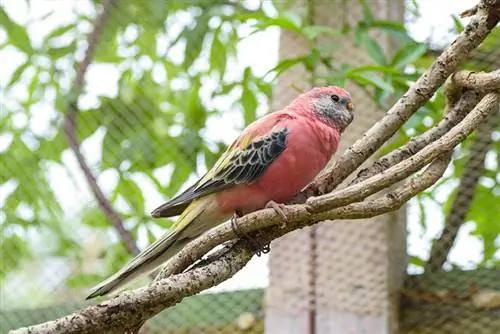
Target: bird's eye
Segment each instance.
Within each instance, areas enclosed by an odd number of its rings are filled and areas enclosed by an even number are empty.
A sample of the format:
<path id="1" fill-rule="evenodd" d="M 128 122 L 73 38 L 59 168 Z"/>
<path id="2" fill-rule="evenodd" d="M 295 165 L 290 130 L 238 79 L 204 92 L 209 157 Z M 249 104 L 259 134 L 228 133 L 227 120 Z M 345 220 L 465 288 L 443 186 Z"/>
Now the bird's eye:
<path id="1" fill-rule="evenodd" d="M 331 99 L 335 102 L 339 102 L 340 99 L 338 95 L 331 95 Z"/>

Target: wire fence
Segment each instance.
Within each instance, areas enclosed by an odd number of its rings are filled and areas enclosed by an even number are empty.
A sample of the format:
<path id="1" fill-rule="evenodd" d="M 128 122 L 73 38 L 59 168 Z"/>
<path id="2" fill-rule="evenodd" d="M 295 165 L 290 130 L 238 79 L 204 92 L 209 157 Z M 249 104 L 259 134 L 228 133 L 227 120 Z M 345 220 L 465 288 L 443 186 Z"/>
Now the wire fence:
<path id="1" fill-rule="evenodd" d="M 148 212 L 188 187 L 210 167 L 246 124 L 263 115 L 287 105 L 301 91 L 320 84 L 345 84 L 355 100 L 356 119 L 343 136 L 339 153 L 346 149 L 383 116 L 388 107 L 452 39 L 462 27 L 449 16 L 449 30 L 432 42 L 419 43 L 402 36 L 404 21 L 411 31 L 424 31 L 426 12 L 419 13 L 414 3 L 390 0 L 348 5 L 344 2 L 308 1 L 242 3 L 238 2 L 93 1 L 62 2 L 28 1 L 27 5 L 13 0 L 0 4 L 0 61 L 11 66 L 11 70 L 0 69 L 2 92 L 0 116 L 0 222 L 2 228 L 0 333 L 60 317 L 90 304 L 83 301 L 90 288 L 128 263 L 137 249 L 142 249 L 162 235 L 175 220 L 152 220 Z M 148 321 L 141 333 L 357 333 L 363 327 L 367 333 L 396 325 L 401 333 L 496 333 L 500 330 L 499 239 L 500 214 L 498 210 L 500 129 L 498 113 L 455 150 L 453 161 L 441 181 L 397 212 L 367 220 L 325 222 L 289 234 L 272 243 L 270 254 L 255 258 L 235 277 L 215 288 L 186 299 Z M 387 151 L 434 126 L 440 120 L 445 101 L 441 90 L 383 150 Z M 94 45 L 96 52 L 84 77 L 85 85 L 78 93 L 74 123 L 70 121 L 75 82 L 75 65 L 85 59 L 89 38 L 103 9 L 107 12 Z M 500 68 L 498 27 L 463 68 L 490 71 Z M 349 69 L 372 65 L 378 60 L 408 76 L 398 81 L 395 75 L 355 77 Z M 322 27 L 313 29 L 286 28 L 302 18 L 300 26 Z M 143 286 L 151 280 L 144 276 L 128 288 Z M 384 23 L 387 30 L 376 30 Z"/>

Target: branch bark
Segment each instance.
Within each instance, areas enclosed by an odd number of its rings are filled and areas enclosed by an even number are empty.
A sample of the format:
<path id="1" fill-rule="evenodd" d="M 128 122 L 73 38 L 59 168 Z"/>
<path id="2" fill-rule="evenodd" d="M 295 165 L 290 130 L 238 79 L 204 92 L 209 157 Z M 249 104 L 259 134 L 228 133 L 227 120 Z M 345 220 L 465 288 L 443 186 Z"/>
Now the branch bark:
<path id="1" fill-rule="evenodd" d="M 496 90 L 500 89 L 500 69 L 490 72 L 481 72 L 463 71 L 457 72 L 450 76 L 450 83 L 455 86 L 460 87 L 479 90 L 488 91 Z"/>
<path id="2" fill-rule="evenodd" d="M 76 72 L 76 77 L 72 88 L 70 92 L 70 100 L 64 126 L 64 130 L 70 147 L 73 152 L 89 186 L 102 211 L 112 224 L 117 231 L 127 250 L 132 254 L 138 254 L 139 250 L 134 239 L 130 233 L 125 227 L 120 217 L 106 197 L 97 182 L 96 178 L 87 163 L 81 151 L 76 132 L 76 123 L 78 112 L 77 100 L 83 88 L 85 75 L 88 68 L 92 61 L 103 30 L 109 16 L 111 8 L 116 5 L 117 0 L 106 0 L 103 5 L 102 11 L 97 18 L 95 23 L 94 28 L 87 41 L 88 45 L 83 60 L 78 64 Z"/>

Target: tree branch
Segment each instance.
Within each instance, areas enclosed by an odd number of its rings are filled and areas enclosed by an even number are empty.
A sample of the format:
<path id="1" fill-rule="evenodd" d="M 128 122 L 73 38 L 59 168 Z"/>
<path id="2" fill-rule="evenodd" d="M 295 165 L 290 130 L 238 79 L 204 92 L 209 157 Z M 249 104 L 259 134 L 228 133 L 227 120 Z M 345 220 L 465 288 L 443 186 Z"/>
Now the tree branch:
<path id="1" fill-rule="evenodd" d="M 443 119 L 434 127 L 425 132 L 419 136 L 410 140 L 407 144 L 400 148 L 394 150 L 384 156 L 367 168 L 360 170 L 356 178 L 350 182 L 350 185 L 356 184 L 391 167 L 415 154 L 427 145 L 435 141 L 442 136 L 462 120 L 469 111 L 479 102 L 481 95 L 479 92 L 471 90 L 466 92 L 452 108 L 445 112 Z"/>
<path id="2" fill-rule="evenodd" d="M 471 89 L 490 91 L 500 89 L 500 69 L 490 72 L 481 72 L 463 71 L 457 72 L 450 76 L 450 80 L 451 84 L 460 87 Z"/>
<path id="3" fill-rule="evenodd" d="M 456 195 L 449 213 L 445 221 L 445 225 L 440 237 L 434 241 L 430 252 L 430 256 L 424 270 L 434 272 L 440 270 L 445 262 L 461 227 L 465 221 L 466 216 L 472 203 L 478 182 L 484 171 L 484 165 L 486 154 L 490 148 L 492 143 L 492 132 L 500 123 L 500 113 L 497 105 L 496 113 L 492 113 L 476 130 L 476 139 L 470 148 L 469 159 L 461 178 Z"/>
<path id="4" fill-rule="evenodd" d="M 139 250 L 134 239 L 130 233 L 124 226 L 123 222 L 106 197 L 100 188 L 95 177 L 87 163 L 81 151 L 76 132 L 76 121 L 78 112 L 77 101 L 84 84 L 84 78 L 88 67 L 91 63 L 103 29 L 107 21 L 111 9 L 117 0 L 106 0 L 103 5 L 102 11 L 96 20 L 93 30 L 88 39 L 88 46 L 84 58 L 77 66 L 75 82 L 70 92 L 70 100 L 64 126 L 65 133 L 68 140 L 69 146 L 73 152 L 91 190 L 101 209 L 117 231 L 120 237 L 127 249 L 131 254 L 138 254 Z"/>

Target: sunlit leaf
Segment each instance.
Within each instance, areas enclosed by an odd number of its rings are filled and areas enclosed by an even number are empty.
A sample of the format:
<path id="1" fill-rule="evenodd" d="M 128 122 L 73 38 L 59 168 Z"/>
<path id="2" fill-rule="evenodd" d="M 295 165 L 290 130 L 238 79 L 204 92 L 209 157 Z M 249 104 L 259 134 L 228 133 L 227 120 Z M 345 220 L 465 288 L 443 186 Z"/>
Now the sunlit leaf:
<path id="1" fill-rule="evenodd" d="M 362 85 L 368 85 L 376 87 L 385 90 L 389 92 L 394 92 L 394 88 L 388 83 L 385 81 L 379 76 L 373 73 L 368 72 L 362 73 L 361 73 L 352 72 L 347 74 L 347 77 L 357 82 Z"/>
<path id="2" fill-rule="evenodd" d="M 307 26 L 303 28 L 302 27 L 302 32 L 308 39 L 312 40 L 316 38 L 318 36 L 322 34 L 329 35 L 340 36 L 341 34 L 340 30 L 327 26 Z"/>
<path id="3" fill-rule="evenodd" d="M 0 25 L 4 27 L 8 34 L 10 43 L 15 46 L 20 50 L 24 52 L 28 55 L 32 55 L 34 52 L 30 39 L 25 27 L 14 22 L 10 18 L 2 7 L 0 7 Z"/>
<path id="4" fill-rule="evenodd" d="M 219 40 L 219 34 L 214 34 L 211 48 L 210 53 L 210 67 L 215 70 L 219 71 L 221 80 L 223 78 L 226 70 L 226 66 L 227 60 L 226 50 L 223 43 Z"/>
<path id="5" fill-rule="evenodd" d="M 397 68 L 401 68 L 414 62 L 427 52 L 427 47 L 426 45 L 422 43 L 411 43 L 400 47 L 395 55 L 392 60 L 392 66 Z"/>
<path id="6" fill-rule="evenodd" d="M 9 88 L 16 83 L 17 83 L 24 72 L 31 64 L 30 60 L 29 59 L 24 63 L 22 64 L 18 67 L 17 68 L 12 75 L 7 85 L 7 88 Z"/>
<path id="7" fill-rule="evenodd" d="M 76 28 L 77 24 L 76 23 L 72 23 L 67 25 L 61 26 L 59 27 L 50 32 L 45 38 L 46 40 L 50 40 L 61 36 L 70 31 Z"/>
<path id="8" fill-rule="evenodd" d="M 241 98 L 241 103 L 243 107 L 244 113 L 244 118 L 245 126 L 249 124 L 254 121 L 256 117 L 257 101 L 257 100 L 254 94 L 248 87 L 244 87 L 243 90 Z"/>

